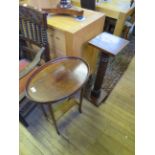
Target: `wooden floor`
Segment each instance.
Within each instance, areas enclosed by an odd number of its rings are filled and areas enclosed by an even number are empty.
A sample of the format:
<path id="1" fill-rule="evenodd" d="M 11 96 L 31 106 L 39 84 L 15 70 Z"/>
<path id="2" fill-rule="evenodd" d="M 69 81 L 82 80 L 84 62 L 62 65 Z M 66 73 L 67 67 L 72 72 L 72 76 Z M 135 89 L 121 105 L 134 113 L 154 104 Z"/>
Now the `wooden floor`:
<path id="1" fill-rule="evenodd" d="M 134 100 L 135 96 L 134 87 L 135 83 L 134 72 L 135 74 L 134 68 L 135 64 L 133 59 L 129 66 L 127 70 L 114 89 L 108 99 L 98 108 L 94 106 L 86 100 L 83 101 L 83 106 L 82 108 L 83 112 L 81 115 L 78 111 L 77 106 L 75 106 L 68 112 L 62 117 L 58 121 L 59 128 L 62 134 L 61 136 L 57 135 L 54 127 L 52 121 L 47 121 L 44 117 L 39 108 L 36 108 L 27 118 L 30 125 L 28 128 L 28 130 L 39 144 L 43 146 L 48 152 L 42 151 L 44 155 L 48 154 L 53 155 L 134 155 L 135 146 L 135 104 Z M 20 146 L 28 146 L 24 142 L 20 142 Z M 32 149 L 28 147 L 27 149 Z M 34 155 L 38 153 L 33 153 Z M 30 155 L 29 153 L 25 155 Z"/>

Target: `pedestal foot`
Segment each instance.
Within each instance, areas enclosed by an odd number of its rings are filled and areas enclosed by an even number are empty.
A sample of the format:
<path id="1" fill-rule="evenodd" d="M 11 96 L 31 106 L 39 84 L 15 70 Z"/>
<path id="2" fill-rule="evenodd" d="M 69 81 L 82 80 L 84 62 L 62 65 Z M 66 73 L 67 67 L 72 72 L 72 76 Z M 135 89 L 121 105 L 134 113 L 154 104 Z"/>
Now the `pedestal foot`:
<path id="1" fill-rule="evenodd" d="M 108 93 L 106 92 L 102 89 L 100 91 L 100 95 L 97 97 L 96 97 L 92 95 L 91 96 L 91 92 L 89 96 L 87 96 L 88 101 L 89 101 L 95 105 L 96 106 L 98 106 L 105 101 L 108 96 Z"/>

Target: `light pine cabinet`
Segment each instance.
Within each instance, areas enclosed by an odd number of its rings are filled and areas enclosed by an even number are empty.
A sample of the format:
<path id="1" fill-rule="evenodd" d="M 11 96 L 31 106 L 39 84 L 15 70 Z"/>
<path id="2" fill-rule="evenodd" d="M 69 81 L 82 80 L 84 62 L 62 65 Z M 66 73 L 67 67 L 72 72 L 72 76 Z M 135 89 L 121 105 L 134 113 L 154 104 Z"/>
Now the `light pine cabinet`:
<path id="1" fill-rule="evenodd" d="M 85 19 L 82 21 L 77 21 L 74 17 L 70 16 L 56 15 L 49 15 L 47 19 L 48 25 L 48 33 L 49 43 L 51 51 L 51 55 L 54 55 L 55 57 L 68 56 L 77 56 L 83 58 L 89 64 L 91 73 L 95 71 L 98 52 L 97 50 L 92 47 L 88 46 L 88 41 L 92 39 L 94 37 L 102 32 L 104 24 L 105 16 L 103 13 L 98 12 L 85 9 L 83 9 L 84 11 L 84 15 Z"/>
<path id="2" fill-rule="evenodd" d="M 56 29 L 49 28 L 48 31 L 48 39 L 50 50 L 51 57 L 59 57 L 66 56 L 66 43 L 65 36 L 64 32 L 61 31 Z"/>
<path id="3" fill-rule="evenodd" d="M 98 51 L 96 50 L 92 47 L 88 46 L 88 41 L 92 39 L 94 37 L 102 32 L 103 30 L 105 18 L 105 14 L 100 12 L 79 8 L 83 10 L 84 10 L 84 20 L 80 21 L 77 21 L 75 17 L 71 16 L 59 15 L 49 14 L 47 19 L 48 27 L 49 27 L 48 34 L 48 40 L 50 47 L 51 54 L 50 52 L 51 57 L 72 56 L 77 56 L 82 58 L 87 61 L 90 67 L 90 72 L 94 74 L 96 67 L 96 63 L 97 59 Z M 42 0 L 37 1 L 35 0 L 27 0 L 27 4 L 35 7 L 44 8 L 48 8 L 52 7 L 59 2 L 57 1 L 59 0 L 47 0 L 47 2 L 46 2 Z"/>

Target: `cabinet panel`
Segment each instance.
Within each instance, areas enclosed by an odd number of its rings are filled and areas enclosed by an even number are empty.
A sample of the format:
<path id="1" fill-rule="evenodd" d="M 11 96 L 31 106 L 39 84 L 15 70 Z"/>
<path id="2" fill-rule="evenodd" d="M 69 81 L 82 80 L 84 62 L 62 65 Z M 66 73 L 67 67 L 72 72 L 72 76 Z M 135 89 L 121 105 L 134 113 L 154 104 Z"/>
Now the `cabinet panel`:
<path id="1" fill-rule="evenodd" d="M 66 43 L 64 31 L 63 33 L 62 31 L 50 28 L 48 31 L 48 38 L 50 49 L 53 53 L 54 51 L 54 53 L 57 58 L 58 55 L 58 57 L 62 56 L 66 56 Z"/>
<path id="2" fill-rule="evenodd" d="M 56 51 L 60 51 L 65 53 L 62 55 L 66 55 L 66 45 L 65 36 L 63 32 L 58 30 L 55 30 L 54 33 L 53 37 L 54 41 L 54 43 Z"/>
<path id="3" fill-rule="evenodd" d="M 47 33 L 48 37 L 48 41 L 50 50 L 50 54 L 51 58 L 55 57 L 56 53 L 55 52 L 54 42 L 53 37 L 53 29 L 48 29 Z"/>

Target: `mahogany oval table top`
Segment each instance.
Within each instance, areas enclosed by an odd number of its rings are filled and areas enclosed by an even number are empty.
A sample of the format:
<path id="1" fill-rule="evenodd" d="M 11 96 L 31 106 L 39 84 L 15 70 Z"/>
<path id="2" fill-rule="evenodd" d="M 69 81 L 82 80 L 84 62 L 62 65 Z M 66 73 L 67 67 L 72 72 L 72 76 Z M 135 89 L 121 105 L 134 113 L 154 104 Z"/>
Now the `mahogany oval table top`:
<path id="1" fill-rule="evenodd" d="M 89 67 L 86 62 L 82 59 L 77 57 L 61 57 L 63 58 L 58 58 L 48 62 L 44 65 L 37 69 L 33 74 L 27 83 L 26 92 L 27 97 L 31 100 L 40 103 L 52 103 L 65 99 L 69 97 L 78 91 L 84 85 L 88 78 L 89 74 Z"/>

